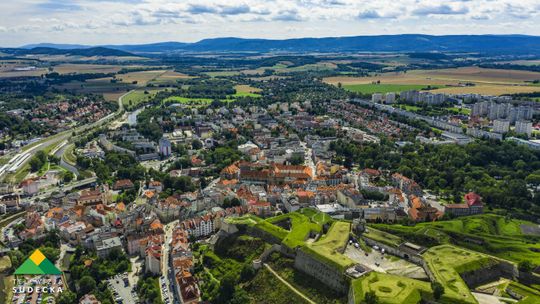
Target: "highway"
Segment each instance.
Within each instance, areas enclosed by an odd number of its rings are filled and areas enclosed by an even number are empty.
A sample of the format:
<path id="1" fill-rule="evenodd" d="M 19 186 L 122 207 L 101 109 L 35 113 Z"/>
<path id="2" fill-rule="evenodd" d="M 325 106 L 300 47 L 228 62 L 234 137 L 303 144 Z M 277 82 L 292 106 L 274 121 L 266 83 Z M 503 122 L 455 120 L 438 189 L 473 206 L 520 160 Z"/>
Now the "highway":
<path id="1" fill-rule="evenodd" d="M 97 177 L 91 177 L 83 180 L 77 181 L 76 181 L 70 184 L 66 185 L 62 187 L 56 187 L 40 192 L 32 197 L 29 199 L 34 201 L 38 199 L 41 200 L 48 197 L 54 192 L 59 191 L 57 190 L 68 191 L 83 186 L 94 183 L 97 181 Z"/>

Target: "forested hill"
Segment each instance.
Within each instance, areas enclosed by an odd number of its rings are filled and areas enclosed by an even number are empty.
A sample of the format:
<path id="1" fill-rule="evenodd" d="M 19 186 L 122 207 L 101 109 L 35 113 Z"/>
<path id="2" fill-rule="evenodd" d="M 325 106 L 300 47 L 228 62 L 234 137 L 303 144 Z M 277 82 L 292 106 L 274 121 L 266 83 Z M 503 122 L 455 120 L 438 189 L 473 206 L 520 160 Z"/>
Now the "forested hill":
<path id="1" fill-rule="evenodd" d="M 87 57 L 98 56 L 111 56 L 124 57 L 135 56 L 128 52 L 116 49 L 107 48 L 103 47 L 94 47 L 82 48 L 68 49 L 49 47 L 45 47 L 39 46 L 30 49 L 20 48 L 12 48 L 0 49 L 0 51 L 7 54 L 19 56 L 22 55 L 60 55 L 83 56 Z"/>
<path id="2" fill-rule="evenodd" d="M 404 34 L 402 35 L 387 35 L 365 36 L 313 38 L 302 38 L 278 40 L 264 39 L 222 38 L 206 39 L 193 43 L 168 42 L 136 45 L 108 45 L 104 47 L 131 52 L 165 52 L 178 51 L 201 52 L 238 52 L 242 51 L 265 52 L 275 51 L 298 52 L 343 52 L 347 51 L 356 52 L 430 52 L 434 51 L 453 52 L 470 52 L 492 54 L 533 54 L 540 55 L 540 37 L 536 36 L 516 35 L 452 35 L 438 36 L 415 34 Z M 54 44 L 32 45 L 54 47 Z M 65 48 L 65 45 L 58 45 L 58 48 Z"/>

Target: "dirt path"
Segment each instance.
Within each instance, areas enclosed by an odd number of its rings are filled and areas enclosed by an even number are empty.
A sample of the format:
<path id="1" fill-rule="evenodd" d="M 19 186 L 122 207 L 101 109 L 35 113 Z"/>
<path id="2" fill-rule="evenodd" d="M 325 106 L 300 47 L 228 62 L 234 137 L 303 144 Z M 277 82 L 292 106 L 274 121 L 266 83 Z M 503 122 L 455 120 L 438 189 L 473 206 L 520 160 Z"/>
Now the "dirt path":
<path id="1" fill-rule="evenodd" d="M 264 266 L 278 279 L 283 283 L 290 289 L 309 303 L 311 304 L 315 304 L 317 303 L 313 301 L 306 296 L 301 292 L 298 290 L 284 279 L 268 265 L 269 264 L 264 263 Z"/>

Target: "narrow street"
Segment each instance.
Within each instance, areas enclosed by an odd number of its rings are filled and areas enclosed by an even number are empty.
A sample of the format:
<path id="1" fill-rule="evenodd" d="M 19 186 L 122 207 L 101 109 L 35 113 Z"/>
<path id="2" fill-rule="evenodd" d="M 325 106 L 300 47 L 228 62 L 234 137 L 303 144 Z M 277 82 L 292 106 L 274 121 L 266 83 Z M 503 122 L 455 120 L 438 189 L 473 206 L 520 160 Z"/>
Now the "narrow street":
<path id="1" fill-rule="evenodd" d="M 178 219 L 172 222 L 165 225 L 164 226 L 165 237 L 162 258 L 162 272 L 163 274 L 160 278 L 160 288 L 164 282 L 167 288 L 161 288 L 162 298 L 164 302 L 168 298 L 170 302 L 168 303 L 181 303 L 175 301 L 173 284 L 174 280 L 174 273 L 172 273 L 172 268 L 170 264 L 170 255 L 169 257 L 170 249 L 170 244 L 172 240 L 172 232 L 174 228 L 178 223 Z"/>

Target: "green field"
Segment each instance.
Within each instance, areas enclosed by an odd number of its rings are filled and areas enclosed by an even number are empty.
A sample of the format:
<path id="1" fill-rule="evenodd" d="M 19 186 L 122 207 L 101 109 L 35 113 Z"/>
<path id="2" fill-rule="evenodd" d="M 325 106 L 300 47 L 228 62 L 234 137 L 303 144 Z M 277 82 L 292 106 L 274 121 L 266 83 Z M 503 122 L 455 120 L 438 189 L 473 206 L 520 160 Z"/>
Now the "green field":
<path id="1" fill-rule="evenodd" d="M 260 94 L 249 92 L 237 92 L 233 95 L 230 96 L 233 97 L 247 97 L 260 98 L 261 96 Z"/>
<path id="2" fill-rule="evenodd" d="M 223 77 L 240 75 L 240 71 L 216 71 L 212 72 L 207 72 L 203 73 L 211 77 Z"/>
<path id="3" fill-rule="evenodd" d="M 421 90 L 426 88 L 426 85 L 402 84 L 351 84 L 349 85 L 343 85 L 343 88 L 350 91 L 362 93 L 364 94 L 383 93 L 393 92 L 398 93 L 403 91 L 414 90 Z M 432 85 L 431 88 L 439 88 L 444 86 L 436 86 Z"/>
<path id="4" fill-rule="evenodd" d="M 291 227 L 290 231 L 287 235 L 283 240 L 283 244 L 293 249 L 304 244 L 306 240 L 309 236 L 311 232 L 317 234 L 321 232 L 322 228 L 321 226 L 315 223 L 311 222 L 308 217 L 299 213 L 294 212 L 290 213 L 281 215 L 268 219 L 268 222 L 274 224 L 283 221 L 290 221 Z"/>
<path id="5" fill-rule="evenodd" d="M 517 303 L 524 304 L 533 304 L 540 303 L 540 291 L 524 285 L 513 281 L 511 282 L 505 286 L 505 292 L 509 290 L 520 295 L 524 297 Z"/>
<path id="6" fill-rule="evenodd" d="M 470 115 L 471 110 L 467 108 L 450 107 L 446 108 L 446 109 L 455 113 L 458 114 Z"/>
<path id="7" fill-rule="evenodd" d="M 445 295 L 449 297 L 459 299 L 464 303 L 478 303 L 474 297 L 465 282 L 461 279 L 460 274 L 465 272 L 472 271 L 498 263 L 495 259 L 479 253 L 448 245 L 441 245 L 429 249 L 423 255 L 425 261 L 438 282 L 442 284 L 445 290 Z"/>
<path id="8" fill-rule="evenodd" d="M 129 110 L 137 107 L 141 103 L 150 101 L 159 91 L 162 91 L 159 89 L 150 89 L 148 90 L 136 90 L 132 91 L 123 97 L 122 100 L 123 105 Z"/>
<path id="9" fill-rule="evenodd" d="M 64 161 L 73 166 L 76 164 L 76 157 L 74 153 L 75 147 L 75 145 L 71 144 L 64 150 L 63 158 L 64 156 Z"/>
<path id="10" fill-rule="evenodd" d="M 348 257 L 342 254 L 347 244 L 351 227 L 351 223 L 339 221 L 338 222 L 334 222 L 328 232 L 317 241 L 313 243 L 308 243 L 301 249 L 311 254 L 316 258 L 320 258 L 326 263 L 335 266 L 342 271 L 356 263 Z"/>
<path id="11" fill-rule="evenodd" d="M 280 215 L 263 220 L 253 215 L 227 219 L 227 223 L 246 225 L 259 229 L 275 237 L 288 247 L 293 249 L 299 247 L 305 252 L 324 262 L 343 270 L 355 263 L 353 261 L 341 253 L 348 241 L 351 223 L 340 221 L 335 221 L 328 216 L 315 211 L 314 209 L 305 208 L 299 211 Z M 332 224 L 326 234 L 319 238 L 319 240 L 313 243 L 305 243 L 310 234 L 318 234 L 322 232 L 322 225 Z M 277 225 L 284 221 L 288 221 L 291 229 L 287 230 Z"/>
<path id="12" fill-rule="evenodd" d="M 369 227 L 362 235 L 366 237 L 393 247 L 398 247 L 403 241 L 400 237 L 390 234 L 380 230 L 378 230 L 372 227 Z"/>
<path id="13" fill-rule="evenodd" d="M 486 253 L 509 261 L 518 262 L 528 260 L 536 265 L 540 265 L 540 241 L 540 236 L 528 235 L 523 234 L 521 230 L 521 225 L 534 225 L 533 223 L 525 221 L 513 219 L 508 219 L 502 216 L 491 214 L 484 214 L 475 216 L 463 217 L 448 221 L 441 221 L 426 223 L 420 223 L 413 226 L 374 224 L 373 226 L 425 246 L 431 246 L 439 244 L 454 244 L 477 251 Z M 472 239 L 483 243 L 478 244 L 467 240 Z"/>
<path id="14" fill-rule="evenodd" d="M 352 281 L 352 288 L 354 296 L 354 303 L 363 303 L 365 292 L 374 291 L 380 301 L 378 303 L 392 304 L 413 303 L 417 303 L 424 299 L 433 299 L 430 283 L 422 281 L 394 275 L 381 273 L 372 272 L 367 275 L 358 279 Z"/>

